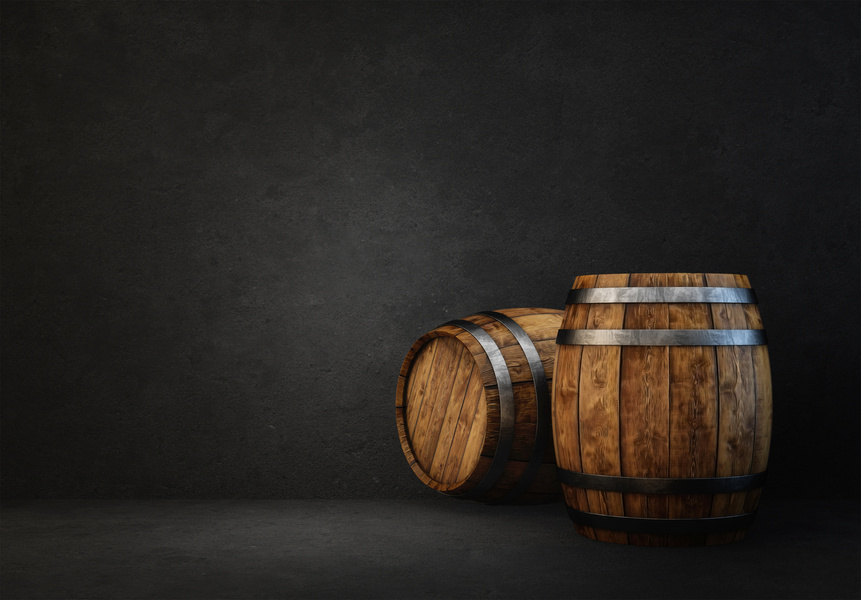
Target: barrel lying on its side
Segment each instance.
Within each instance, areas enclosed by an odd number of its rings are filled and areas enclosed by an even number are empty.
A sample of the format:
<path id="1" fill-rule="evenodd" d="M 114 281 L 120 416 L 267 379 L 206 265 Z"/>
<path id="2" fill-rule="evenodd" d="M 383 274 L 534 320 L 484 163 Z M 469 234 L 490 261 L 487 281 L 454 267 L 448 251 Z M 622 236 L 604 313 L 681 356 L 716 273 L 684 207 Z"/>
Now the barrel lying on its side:
<path id="1" fill-rule="evenodd" d="M 410 349 L 401 369 L 396 394 L 396 418 L 402 448 L 413 471 L 424 484 L 444 494 L 486 502 L 537 502 L 557 499 L 561 493 L 556 474 L 551 428 L 549 384 L 552 378 L 556 335 L 562 320 L 562 311 L 536 308 L 519 308 L 485 312 L 443 324 L 421 337 Z"/>
<path id="2" fill-rule="evenodd" d="M 580 275 L 574 282 L 559 335 L 553 391 L 553 425 L 559 474 L 571 516 L 580 534 L 594 539 L 640 545 L 682 545 L 717 544 L 742 539 L 753 517 L 764 480 L 770 442 L 772 407 L 769 359 L 759 311 L 747 277 L 741 275 L 677 274 Z"/>

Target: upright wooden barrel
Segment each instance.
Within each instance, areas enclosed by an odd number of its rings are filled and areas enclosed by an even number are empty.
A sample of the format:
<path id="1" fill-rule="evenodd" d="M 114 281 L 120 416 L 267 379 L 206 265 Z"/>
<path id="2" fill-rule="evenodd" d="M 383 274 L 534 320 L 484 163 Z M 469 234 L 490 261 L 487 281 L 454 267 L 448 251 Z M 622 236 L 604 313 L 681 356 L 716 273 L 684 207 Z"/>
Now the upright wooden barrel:
<path id="1" fill-rule="evenodd" d="M 645 273 L 578 276 L 569 295 L 563 322 L 557 339 L 556 374 L 553 387 L 553 426 L 559 475 L 572 521 L 581 535 L 598 540 L 639 545 L 688 545 L 719 544 L 742 539 L 752 521 L 764 480 L 771 434 L 772 402 L 769 358 L 756 298 L 745 275 L 677 273 Z"/>
<path id="2" fill-rule="evenodd" d="M 558 499 L 561 493 L 557 478 L 552 439 L 549 384 L 552 380 L 556 335 L 562 320 L 562 311 L 538 308 L 518 308 L 485 312 L 445 323 L 419 338 L 410 349 L 400 371 L 396 395 L 396 421 L 403 451 L 413 471 L 424 484 L 444 494 L 483 502 L 526 503 Z"/>

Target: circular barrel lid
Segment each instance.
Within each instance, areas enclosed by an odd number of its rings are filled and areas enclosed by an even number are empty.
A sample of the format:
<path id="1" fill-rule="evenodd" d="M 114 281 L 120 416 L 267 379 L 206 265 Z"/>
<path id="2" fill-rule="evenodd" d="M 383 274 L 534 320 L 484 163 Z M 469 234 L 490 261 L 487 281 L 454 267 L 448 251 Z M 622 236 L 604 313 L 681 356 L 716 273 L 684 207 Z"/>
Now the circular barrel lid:
<path id="1" fill-rule="evenodd" d="M 464 485 L 478 464 L 484 444 L 487 425 L 487 410 L 484 385 L 480 369 L 468 348 L 455 337 L 443 334 L 439 337 L 423 337 L 414 346 L 405 362 L 406 374 L 398 392 L 398 424 L 402 447 L 414 471 L 425 484 L 441 492 L 450 492 Z"/>

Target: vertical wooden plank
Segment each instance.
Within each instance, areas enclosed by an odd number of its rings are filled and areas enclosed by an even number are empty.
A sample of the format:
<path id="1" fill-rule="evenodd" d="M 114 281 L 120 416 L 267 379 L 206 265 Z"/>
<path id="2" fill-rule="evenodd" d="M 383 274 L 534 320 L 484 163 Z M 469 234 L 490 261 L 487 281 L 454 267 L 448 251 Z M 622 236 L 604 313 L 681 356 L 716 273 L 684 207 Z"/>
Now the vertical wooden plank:
<path id="1" fill-rule="evenodd" d="M 480 452 L 480 445 L 473 455 L 466 454 L 468 444 L 479 405 L 484 403 L 484 388 L 478 365 L 473 363 L 463 405 L 457 421 L 447 462 L 441 477 L 443 482 L 454 484 L 458 482 L 462 468 L 466 472 L 464 479 L 469 475 L 477 463 Z M 483 431 L 484 425 L 478 424 L 475 429 Z"/>
<path id="2" fill-rule="evenodd" d="M 749 474 L 752 461 L 756 411 L 754 368 L 749 346 L 717 346 L 716 353 L 719 379 L 718 384 L 719 401 L 718 410 L 718 444 L 716 476 L 721 477 Z M 739 304 L 710 304 L 714 329 L 747 329 L 747 324 L 743 307 Z M 743 513 L 746 492 L 730 494 L 715 494 L 712 503 L 711 516 L 725 516 Z M 707 285 L 715 287 L 735 287 L 736 281 L 732 275 L 706 274 Z M 736 532 L 708 534 L 706 544 L 718 544 L 730 542 L 738 537 Z"/>
<path id="3" fill-rule="evenodd" d="M 619 397 L 621 348 L 617 346 L 585 346 L 582 352 L 579 403 L 579 416 L 581 459 L 584 472 L 605 475 L 621 475 L 619 420 Z M 592 304 L 589 310 L 587 329 L 621 329 L 624 321 L 625 304 Z M 597 490 L 586 490 L 590 512 L 612 515 L 624 515 L 622 493 Z M 625 287 L 630 279 L 628 274 L 614 275 L 599 275 L 595 287 Z M 627 544 L 627 534 L 623 532 L 595 529 L 596 537 L 601 540 Z"/>
<path id="4" fill-rule="evenodd" d="M 770 445 L 772 422 L 772 388 L 769 356 L 767 346 L 752 346 L 751 351 L 755 374 L 756 398 L 756 425 L 751 469 L 751 473 L 757 473 L 765 471 L 767 467 Z M 757 304 L 744 304 L 743 308 L 748 329 L 764 329 L 763 324 Z M 750 512 L 756 509 L 761 491 L 757 490 L 748 493 L 745 503 L 745 512 Z M 735 275 L 736 282 L 739 287 L 752 288 L 747 276 L 743 275 Z"/>
<path id="5" fill-rule="evenodd" d="M 477 404 L 464 451 L 464 460 L 462 463 L 457 476 L 458 481 L 468 478 L 472 473 L 478 463 L 481 459 L 481 451 L 484 445 L 487 427 L 487 412 L 486 389 L 481 396 L 482 401 Z"/>
<path id="6" fill-rule="evenodd" d="M 431 371 L 439 338 L 433 338 L 419 352 L 410 370 L 407 391 L 407 401 L 405 409 L 405 421 L 410 440 L 415 430 L 415 424 L 418 418 L 430 378 Z"/>
<path id="7" fill-rule="evenodd" d="M 586 306 L 587 312 L 590 305 L 574 304 L 572 305 L 567 305 L 560 328 L 565 329 L 572 329 L 585 328 L 585 317 L 581 317 L 580 312 L 578 308 Z M 571 289 L 584 289 L 596 287 L 597 275 L 586 275 L 576 277 Z"/>
<path id="8" fill-rule="evenodd" d="M 735 281 L 735 285 L 731 286 L 727 285 L 727 287 L 732 287 L 745 288 L 750 289 L 751 287 L 749 280 L 747 276 L 742 274 L 734 274 L 733 277 Z"/>
<path id="9" fill-rule="evenodd" d="M 621 475 L 630 477 L 669 478 L 669 346 L 628 346 L 622 348 L 621 359 L 620 415 L 621 457 Z M 630 304 L 626 306 L 624 329 L 669 329 L 668 305 L 660 303 Z M 669 518 L 669 503 L 667 495 L 624 494 L 625 515 L 634 517 Z M 667 287 L 666 274 L 631 274 L 630 287 Z M 628 533 L 629 543 L 640 545 L 663 546 L 668 542 L 665 535 Z"/>
<path id="10" fill-rule="evenodd" d="M 454 370 L 466 348 L 454 338 L 441 336 L 438 342 L 426 392 L 413 432 L 412 447 L 417 462 L 425 473 L 429 473 L 443 416 L 448 405 L 451 390 L 454 380 Z"/>
<path id="11" fill-rule="evenodd" d="M 576 472 L 582 472 L 578 418 L 580 369 L 583 346 L 567 345 L 557 345 L 556 350 L 555 369 L 552 384 L 552 417 L 554 444 L 557 463 L 561 468 Z M 570 329 L 584 329 L 587 323 L 589 308 L 588 304 L 567 305 L 561 328 Z M 562 485 L 568 506 L 583 511 L 588 511 L 588 502 L 585 490 Z M 573 289 L 593 288 L 598 276 L 580 276 L 575 280 Z M 590 527 L 576 525 L 578 532 L 585 537 L 595 538 L 594 530 Z"/>
<path id="12" fill-rule="evenodd" d="M 670 370 L 670 459 L 669 472 L 671 478 L 713 477 L 715 473 L 717 441 L 717 408 L 716 355 L 713 347 L 674 346 L 669 348 Z M 708 329 L 713 326 L 708 304 L 690 303 L 669 304 L 669 329 Z M 702 518 L 711 516 L 711 495 L 674 495 L 669 498 L 670 518 Z M 706 284 L 703 274 L 669 274 L 668 280 L 669 286 L 702 287 Z M 705 535 L 697 534 L 688 536 L 668 536 L 668 545 L 705 544 Z"/>
<path id="13" fill-rule="evenodd" d="M 758 473 L 766 470 L 769 456 L 772 422 L 772 386 L 769 356 L 767 346 L 752 346 L 751 350 L 755 376 L 756 412 L 756 424 L 751 472 Z M 762 329 L 763 325 L 756 305 L 744 305 L 747 324 L 750 329 Z M 747 494 L 744 508 L 745 512 L 751 512 L 757 508 L 761 490 L 754 490 Z"/>
<path id="14" fill-rule="evenodd" d="M 429 474 L 432 479 L 440 481 L 445 468 L 462 408 L 465 400 L 465 396 L 469 381 L 475 362 L 469 352 L 463 346 L 460 360 L 454 372 L 454 381 L 442 422 L 433 456 Z"/>

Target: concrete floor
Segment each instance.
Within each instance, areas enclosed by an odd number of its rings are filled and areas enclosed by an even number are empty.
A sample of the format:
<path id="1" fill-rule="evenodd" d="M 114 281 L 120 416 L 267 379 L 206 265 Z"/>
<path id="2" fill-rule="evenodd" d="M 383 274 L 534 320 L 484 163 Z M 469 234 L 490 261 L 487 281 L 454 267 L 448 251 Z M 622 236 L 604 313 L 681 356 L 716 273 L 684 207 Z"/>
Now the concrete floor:
<path id="1" fill-rule="evenodd" d="M 8 504 L 3 508 L 0 595 L 5 600 L 32 598 L 144 599 L 297 598 L 858 598 L 861 594 L 858 503 L 763 500 L 758 518 L 745 541 L 724 546 L 691 548 L 641 548 L 591 541 L 577 536 L 561 503 L 532 507 L 491 507 L 441 497 L 416 501 L 38 501 Z"/>

